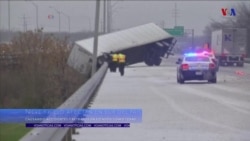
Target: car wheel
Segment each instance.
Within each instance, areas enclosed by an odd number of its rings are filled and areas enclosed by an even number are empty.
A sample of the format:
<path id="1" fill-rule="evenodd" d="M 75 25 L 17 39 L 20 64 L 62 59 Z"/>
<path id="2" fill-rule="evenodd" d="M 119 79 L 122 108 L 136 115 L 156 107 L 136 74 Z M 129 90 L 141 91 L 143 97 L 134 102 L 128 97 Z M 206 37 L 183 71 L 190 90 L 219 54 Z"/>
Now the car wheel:
<path id="1" fill-rule="evenodd" d="M 178 80 L 180 81 L 180 84 L 184 84 L 185 80 L 183 79 Z"/>
<path id="2" fill-rule="evenodd" d="M 182 78 L 179 79 L 180 84 L 182 84 L 186 81 Z"/>
<path id="3" fill-rule="evenodd" d="M 178 78 L 178 76 L 177 74 L 177 82 L 181 84 L 182 84 L 186 81 L 180 76 Z M 178 74 L 180 75 L 182 74 Z"/>
<path id="4" fill-rule="evenodd" d="M 178 75 L 178 73 L 176 77 L 177 83 L 180 83 Z"/>

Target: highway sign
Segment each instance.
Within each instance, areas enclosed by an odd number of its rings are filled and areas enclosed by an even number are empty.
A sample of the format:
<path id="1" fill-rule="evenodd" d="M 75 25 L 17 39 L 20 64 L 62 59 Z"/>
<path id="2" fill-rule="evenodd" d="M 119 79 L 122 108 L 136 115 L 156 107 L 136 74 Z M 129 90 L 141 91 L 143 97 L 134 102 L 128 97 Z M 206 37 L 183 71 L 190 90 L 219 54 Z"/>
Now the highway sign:
<path id="1" fill-rule="evenodd" d="M 184 30 L 184 26 L 175 26 L 174 29 L 183 30 Z"/>
<path id="2" fill-rule="evenodd" d="M 165 30 L 165 31 L 174 36 L 183 36 L 184 34 L 184 27 L 183 29 L 179 28 L 175 29 L 177 28 L 171 29 L 172 28 L 168 28 L 163 30 Z"/>

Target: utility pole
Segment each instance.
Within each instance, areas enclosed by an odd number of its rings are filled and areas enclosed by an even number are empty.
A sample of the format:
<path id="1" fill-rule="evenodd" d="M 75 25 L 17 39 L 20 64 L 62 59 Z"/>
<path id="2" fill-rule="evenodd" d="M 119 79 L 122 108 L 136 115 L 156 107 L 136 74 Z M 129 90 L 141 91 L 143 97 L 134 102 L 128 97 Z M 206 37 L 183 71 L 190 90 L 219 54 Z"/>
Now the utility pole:
<path id="1" fill-rule="evenodd" d="M 106 33 L 106 4 L 107 0 L 103 0 L 104 4 L 103 2 L 103 32 Z"/>
<path id="2" fill-rule="evenodd" d="M 107 32 L 110 33 L 111 31 L 111 26 L 112 18 L 111 20 L 112 16 L 112 11 L 111 0 L 107 0 Z"/>
<path id="3" fill-rule="evenodd" d="M 96 71 L 97 62 L 97 58 L 98 42 L 98 37 L 99 31 L 98 33 L 99 27 L 99 23 L 100 7 L 100 0 L 96 0 L 96 6 L 95 21 L 95 31 L 94 42 L 93 53 L 93 57 L 92 61 L 93 59 L 92 65 L 91 76 L 93 76 L 94 75 Z"/>
<path id="4" fill-rule="evenodd" d="M 65 12 L 59 12 L 62 14 L 66 17 L 67 17 L 68 21 L 68 29 L 70 35 L 70 22 L 71 24 L 70 20 L 70 16 L 64 13 Z"/>
<path id="5" fill-rule="evenodd" d="M 173 14 L 175 22 L 175 26 L 177 26 L 177 18 L 179 13 L 177 12 L 179 12 L 177 8 L 177 4 L 175 3 Z"/>
<path id="6" fill-rule="evenodd" d="M 194 45 L 194 29 L 192 29 L 192 44 L 193 50 L 195 48 Z"/>
<path id="7" fill-rule="evenodd" d="M 23 27 L 25 33 L 27 30 L 27 25 L 26 16 L 24 15 L 22 19 L 23 19 Z"/>
<path id="8" fill-rule="evenodd" d="M 165 22 L 166 21 L 162 20 L 161 25 L 162 28 L 165 28 Z"/>
<path id="9" fill-rule="evenodd" d="M 8 0 L 8 29 L 10 33 L 10 0 Z"/>
<path id="10" fill-rule="evenodd" d="M 38 22 L 38 5 L 33 2 L 31 3 L 35 6 L 36 10 L 36 26 L 38 27 L 36 27 L 38 31 L 39 27 Z"/>
<path id="11" fill-rule="evenodd" d="M 177 4 L 175 2 L 175 14 L 174 12 L 175 20 L 175 26 L 177 26 Z"/>
<path id="12" fill-rule="evenodd" d="M 60 18 L 61 16 L 61 12 L 55 8 L 51 6 L 48 8 L 52 8 L 53 9 L 58 13 L 59 17 L 59 34 L 61 30 L 61 22 Z"/>

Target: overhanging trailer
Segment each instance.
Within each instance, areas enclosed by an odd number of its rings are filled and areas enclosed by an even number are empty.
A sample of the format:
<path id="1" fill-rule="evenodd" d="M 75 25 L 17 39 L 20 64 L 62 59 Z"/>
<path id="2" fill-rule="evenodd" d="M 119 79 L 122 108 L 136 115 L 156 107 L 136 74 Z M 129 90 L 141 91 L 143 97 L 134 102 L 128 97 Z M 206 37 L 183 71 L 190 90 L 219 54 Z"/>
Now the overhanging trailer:
<path id="1" fill-rule="evenodd" d="M 176 42 L 175 38 L 153 23 L 147 24 L 119 31 L 99 36 L 98 39 L 98 63 L 101 63 L 103 59 L 103 53 L 110 53 L 111 51 L 116 52 L 120 52 L 126 54 L 127 58 L 126 65 L 136 64 L 134 63 L 144 62 L 149 66 L 157 65 L 156 66 L 160 65 L 162 57 L 168 57 L 173 52 L 171 52 Z M 92 62 L 93 46 L 93 38 L 85 39 L 84 40 L 76 41 L 68 59 L 68 64 L 77 70 L 82 73 L 88 73 Z"/>

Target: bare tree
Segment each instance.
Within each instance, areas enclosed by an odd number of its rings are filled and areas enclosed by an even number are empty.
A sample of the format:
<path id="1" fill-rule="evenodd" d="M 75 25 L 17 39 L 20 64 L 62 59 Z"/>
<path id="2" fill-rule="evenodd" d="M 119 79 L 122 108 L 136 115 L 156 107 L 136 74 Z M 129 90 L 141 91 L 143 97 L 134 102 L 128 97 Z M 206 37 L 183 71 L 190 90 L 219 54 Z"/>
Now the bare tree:
<path id="1" fill-rule="evenodd" d="M 243 2 L 239 4 L 232 7 L 237 7 L 234 9 L 237 9 L 236 16 L 233 18 L 229 18 L 224 21 L 220 22 L 216 21 L 212 19 L 211 18 L 211 23 L 205 27 L 204 34 L 210 42 L 211 40 L 211 35 L 212 31 L 224 28 L 247 28 L 248 30 L 248 34 L 250 38 L 250 4 L 245 2 Z M 248 54 L 250 54 L 250 46 L 248 46 Z"/>

